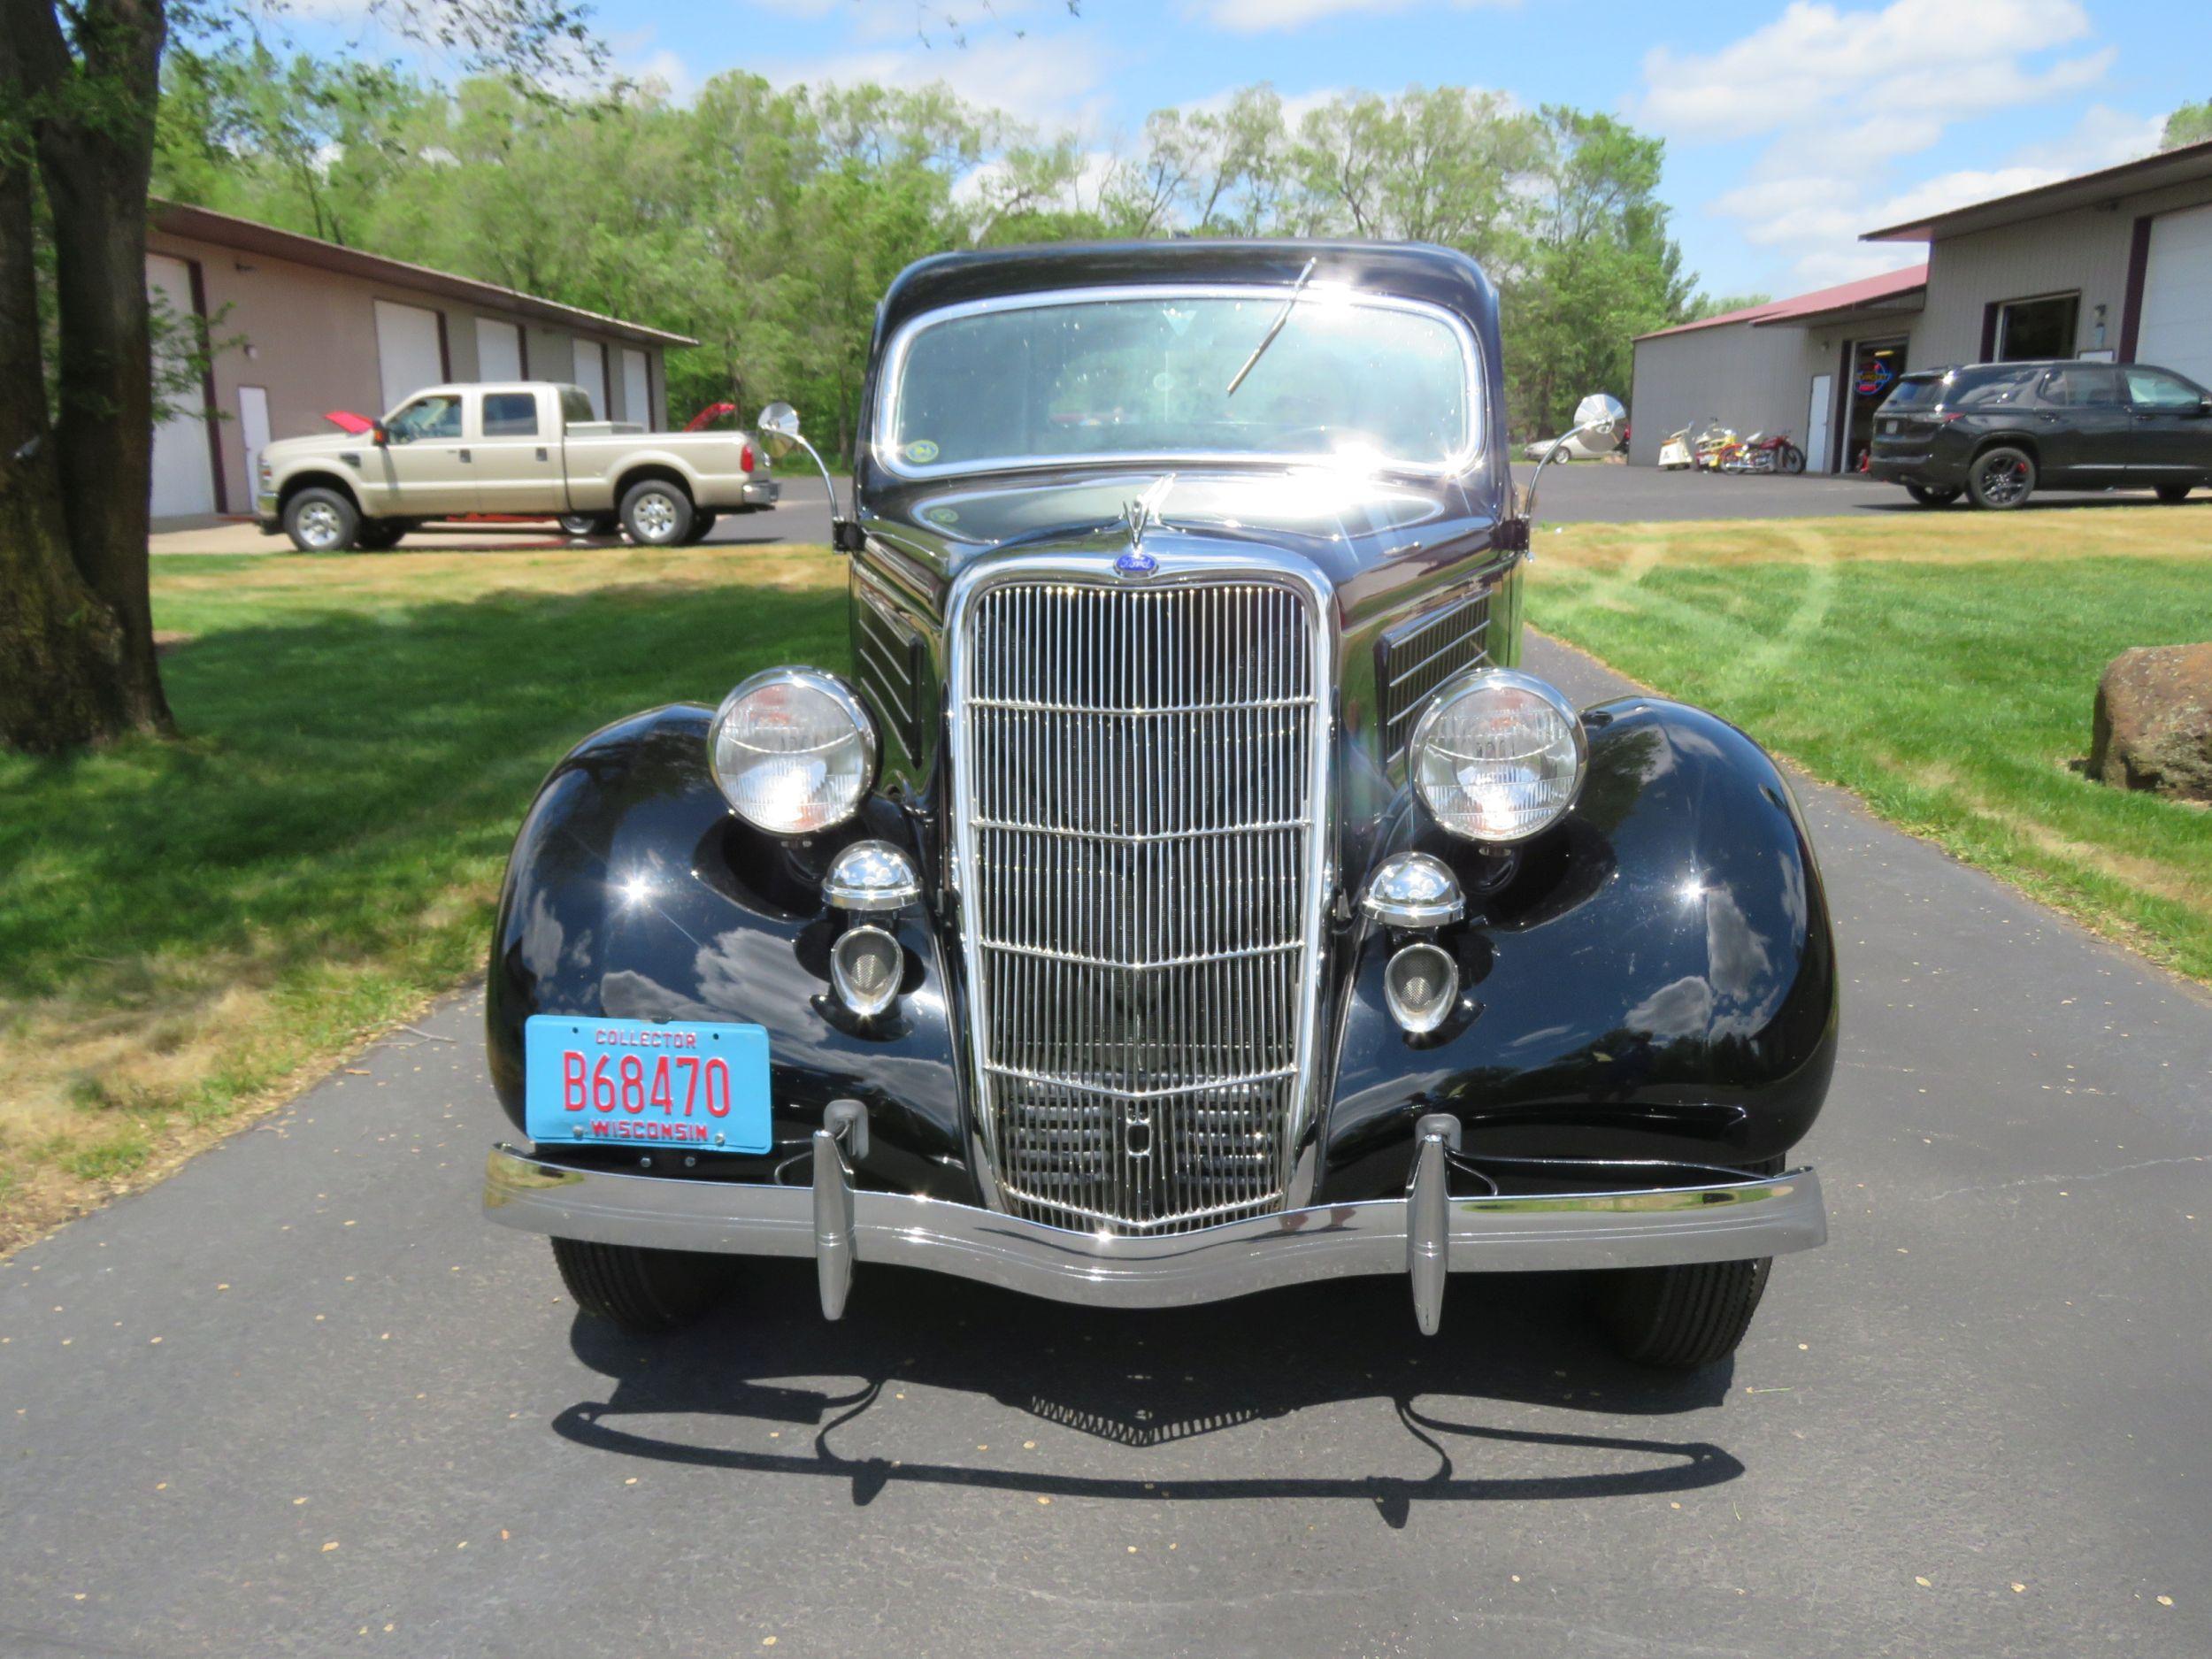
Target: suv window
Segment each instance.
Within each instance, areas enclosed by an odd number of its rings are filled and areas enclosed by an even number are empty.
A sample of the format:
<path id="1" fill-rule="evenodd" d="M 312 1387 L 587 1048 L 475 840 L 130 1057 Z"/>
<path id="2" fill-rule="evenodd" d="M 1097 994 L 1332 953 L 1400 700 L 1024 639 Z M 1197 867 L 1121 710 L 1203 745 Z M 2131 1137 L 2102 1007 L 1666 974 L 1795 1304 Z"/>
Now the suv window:
<path id="1" fill-rule="evenodd" d="M 1901 379 L 1883 405 L 1885 411 L 1933 405 L 1939 398 L 1944 382 L 1941 375 L 1908 375 Z"/>
<path id="2" fill-rule="evenodd" d="M 2177 410 L 2195 408 L 2200 404 L 2205 394 L 2177 376 L 2161 370 L 2130 367 L 2124 371 L 2130 401 L 2139 408 Z"/>
<path id="3" fill-rule="evenodd" d="M 2004 367 L 1962 372 L 1957 376 L 1947 403 L 1952 409 L 2007 406 L 2024 402 L 2039 373 L 2037 369 Z"/>
<path id="4" fill-rule="evenodd" d="M 2112 369 L 2098 365 L 2068 365 L 2047 370 L 2039 387 L 2039 397 L 2045 404 L 2069 407 L 2111 405 L 2119 402 L 2117 377 Z"/>
<path id="5" fill-rule="evenodd" d="M 486 438 L 503 436 L 516 437 L 534 436 L 538 432 L 537 400 L 534 395 L 527 393 L 487 394 L 484 399 L 481 432 Z"/>
<path id="6" fill-rule="evenodd" d="M 426 440 L 458 439 L 462 437 L 462 400 L 454 394 L 438 394 L 420 397 L 404 407 L 386 424 L 390 441 L 400 443 Z"/>

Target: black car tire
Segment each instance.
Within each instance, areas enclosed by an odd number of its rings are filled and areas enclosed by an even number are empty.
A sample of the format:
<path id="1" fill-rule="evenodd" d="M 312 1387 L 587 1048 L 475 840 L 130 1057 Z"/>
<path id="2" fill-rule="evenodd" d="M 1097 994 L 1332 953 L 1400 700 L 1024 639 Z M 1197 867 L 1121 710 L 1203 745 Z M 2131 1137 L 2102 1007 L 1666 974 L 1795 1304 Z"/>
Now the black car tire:
<path id="1" fill-rule="evenodd" d="M 404 521 L 383 519 L 364 520 L 355 534 L 354 545 L 357 549 L 369 551 L 385 551 L 396 547 L 411 527 Z"/>
<path id="2" fill-rule="evenodd" d="M 572 513 L 560 515 L 557 520 L 559 526 L 566 534 L 574 537 L 611 535 L 616 533 L 620 525 L 617 515 L 603 513 Z"/>
<path id="3" fill-rule="evenodd" d="M 718 520 L 718 513 L 702 511 L 695 514 L 687 541 L 691 545 L 704 541 L 710 534 Z"/>
<path id="4" fill-rule="evenodd" d="M 1957 500 L 1962 492 L 1958 487 L 1934 487 L 1908 483 L 1905 487 L 1909 496 L 1919 504 L 1932 507 L 1947 506 Z"/>
<path id="5" fill-rule="evenodd" d="M 682 545 L 691 535 L 695 510 L 687 492 L 680 486 L 657 478 L 634 485 L 624 495 L 620 511 L 621 523 L 634 542 L 642 546 L 670 547 Z"/>
<path id="6" fill-rule="evenodd" d="M 353 547 L 362 524 L 358 510 L 349 497 L 338 490 L 312 486 L 298 492 L 286 503 L 282 516 L 283 529 L 296 549 L 304 553 L 336 553 Z"/>
<path id="7" fill-rule="evenodd" d="M 1617 1354 L 1633 1363 L 1664 1369 L 1693 1370 L 1711 1364 L 1732 1354 L 1747 1333 L 1768 1279 L 1772 1258 L 1610 1271 L 1603 1274 L 1598 1297 L 1599 1316 Z"/>
<path id="8" fill-rule="evenodd" d="M 737 1263 L 732 1257 L 554 1238 L 550 1240 L 557 1265 L 567 1290 L 585 1314 L 609 1320 L 631 1334 L 648 1335 L 670 1332 L 688 1324 L 724 1297 L 737 1278 Z"/>
<path id="9" fill-rule="evenodd" d="M 2024 451 L 2010 446 L 1996 446 L 1977 456 L 1969 467 L 1967 492 L 1977 506 L 1993 510 L 2014 510 L 2023 504 L 2032 493 L 2038 479 L 2034 460 Z"/>
<path id="10" fill-rule="evenodd" d="M 2194 486 L 2187 484 L 2172 483 L 2155 486 L 2158 501 L 2169 504 L 2177 504 L 2186 500 Z"/>

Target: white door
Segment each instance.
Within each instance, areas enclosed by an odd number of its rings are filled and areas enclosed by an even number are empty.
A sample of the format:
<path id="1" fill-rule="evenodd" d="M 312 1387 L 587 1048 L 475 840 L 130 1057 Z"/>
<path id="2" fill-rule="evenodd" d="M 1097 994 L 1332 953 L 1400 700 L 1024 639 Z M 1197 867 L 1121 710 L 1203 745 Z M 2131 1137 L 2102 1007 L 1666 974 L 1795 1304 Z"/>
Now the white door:
<path id="1" fill-rule="evenodd" d="M 1808 417 L 1805 451 L 1809 471 L 1824 472 L 1832 471 L 1830 451 L 1833 376 L 1828 373 L 1813 376 Z"/>
<path id="2" fill-rule="evenodd" d="M 607 419 L 607 386 L 603 348 L 595 342 L 577 339 L 573 348 L 575 383 L 588 394 L 595 420 Z"/>
<path id="3" fill-rule="evenodd" d="M 2152 223 L 2135 356 L 2139 363 L 2170 369 L 2202 385 L 2212 386 L 2212 204 L 2156 216 Z"/>
<path id="4" fill-rule="evenodd" d="M 214 480 L 208 424 L 196 412 L 181 411 L 157 426 L 153 435 L 152 475 L 150 511 L 155 518 L 214 513 L 215 510 Z M 188 324 L 196 316 L 190 268 L 184 260 L 151 253 L 147 257 L 147 283 L 150 300 L 162 307 L 177 324 Z M 201 400 L 196 389 L 174 401 L 189 401 L 196 409 Z"/>
<path id="5" fill-rule="evenodd" d="M 264 388 L 242 386 L 238 389 L 239 425 L 244 454 L 250 498 L 259 491 L 259 459 L 261 451 L 270 442 L 269 415 L 266 392 Z"/>
<path id="6" fill-rule="evenodd" d="M 437 311 L 378 299 L 374 303 L 382 399 L 380 413 L 391 412 L 419 390 L 444 382 L 445 374 Z"/>
<path id="7" fill-rule="evenodd" d="M 626 347 L 621 352 L 622 379 L 624 392 L 624 420 L 649 426 L 653 426 L 647 357 L 643 351 Z"/>
<path id="8" fill-rule="evenodd" d="M 482 381 L 518 381 L 524 379 L 519 326 L 480 317 L 475 321 L 478 352 L 478 380 Z"/>

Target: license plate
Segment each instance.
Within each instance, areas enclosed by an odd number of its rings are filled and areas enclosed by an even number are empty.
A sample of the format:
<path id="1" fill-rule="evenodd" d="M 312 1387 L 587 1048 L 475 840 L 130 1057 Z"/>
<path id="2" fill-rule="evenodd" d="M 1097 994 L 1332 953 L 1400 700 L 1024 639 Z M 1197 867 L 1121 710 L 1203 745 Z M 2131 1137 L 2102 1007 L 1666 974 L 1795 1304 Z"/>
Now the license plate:
<path id="1" fill-rule="evenodd" d="M 669 1148 L 694 1152 L 762 1154 L 772 1149 L 768 1033 L 759 1025 L 630 1020 L 539 1015 L 526 1021 L 526 1132 L 537 1142 Z"/>

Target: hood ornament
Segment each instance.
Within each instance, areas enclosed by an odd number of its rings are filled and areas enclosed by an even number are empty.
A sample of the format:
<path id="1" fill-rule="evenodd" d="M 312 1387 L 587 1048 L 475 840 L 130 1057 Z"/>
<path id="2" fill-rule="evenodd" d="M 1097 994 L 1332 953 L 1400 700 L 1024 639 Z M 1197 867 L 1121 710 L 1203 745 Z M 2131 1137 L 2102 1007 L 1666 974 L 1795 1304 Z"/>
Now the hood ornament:
<path id="1" fill-rule="evenodd" d="M 1162 478 L 1141 496 L 1125 503 L 1124 518 L 1131 546 L 1115 559 L 1113 569 L 1123 577 L 1139 578 L 1152 575 L 1159 569 L 1159 559 L 1143 549 L 1142 542 L 1148 530 L 1159 526 L 1158 503 L 1174 482 L 1173 473 Z"/>

